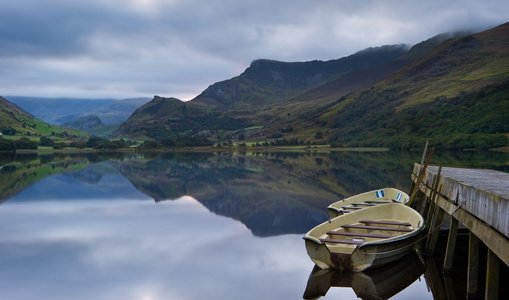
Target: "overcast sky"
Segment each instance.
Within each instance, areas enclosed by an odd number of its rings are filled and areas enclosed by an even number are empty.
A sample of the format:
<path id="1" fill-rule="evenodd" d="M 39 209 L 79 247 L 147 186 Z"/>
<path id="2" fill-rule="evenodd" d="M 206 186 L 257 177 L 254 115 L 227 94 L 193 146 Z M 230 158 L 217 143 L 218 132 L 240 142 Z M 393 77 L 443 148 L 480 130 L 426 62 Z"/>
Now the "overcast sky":
<path id="1" fill-rule="evenodd" d="M 0 0 L 0 95 L 55 97 L 112 98 L 150 97 L 157 95 L 185 100 L 192 99 L 211 84 L 237 76 L 255 59 L 264 58 L 287 61 L 330 60 L 346 56 L 368 47 L 403 43 L 412 45 L 440 33 L 469 28 L 490 28 L 509 21 L 509 0 L 460 0 L 456 1 L 440 0 L 413 1 L 407 0 L 214 0 Z"/>

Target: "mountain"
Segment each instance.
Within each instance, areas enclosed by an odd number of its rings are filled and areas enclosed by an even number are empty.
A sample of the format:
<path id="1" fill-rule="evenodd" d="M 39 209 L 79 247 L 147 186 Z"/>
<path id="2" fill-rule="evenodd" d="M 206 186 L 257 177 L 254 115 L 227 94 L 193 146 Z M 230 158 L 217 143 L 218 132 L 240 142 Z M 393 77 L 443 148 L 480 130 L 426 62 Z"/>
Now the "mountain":
<path id="1" fill-rule="evenodd" d="M 80 131 L 49 124 L 35 117 L 15 104 L 0 96 L 0 132 L 4 135 L 35 136 L 48 136 L 52 134 L 62 134 L 66 131 L 68 136 L 82 137 L 86 137 L 87 133 Z"/>
<path id="2" fill-rule="evenodd" d="M 65 98 L 43 98 L 35 97 L 5 96 L 8 100 L 16 104 L 30 113 L 46 122 L 57 125 L 72 121 L 88 115 L 97 115 L 105 124 L 119 124 L 125 121 L 132 113 L 136 109 L 150 100 L 149 98 L 137 98 L 120 100 L 110 99 L 87 99 Z"/>
<path id="3" fill-rule="evenodd" d="M 322 123 L 326 122 L 330 140 L 349 146 L 380 146 L 409 148 L 422 144 L 428 138 L 437 146 L 448 148 L 490 148 L 508 145 L 509 121 L 506 114 L 509 109 L 509 48 L 509 22 L 487 31 L 447 40 L 406 66 L 384 78 L 369 88 L 354 93 L 341 99 L 325 113 L 318 117 Z"/>
<path id="4" fill-rule="evenodd" d="M 234 78 L 213 84 L 191 101 L 201 101 L 210 99 L 225 107 L 241 110 L 248 110 L 278 101 L 285 98 L 289 98 L 308 88 L 333 80 L 351 71 L 375 66 L 394 59 L 407 52 L 409 46 L 403 44 L 399 45 L 392 45 L 365 49 L 347 57 L 329 61 L 285 62 L 263 59 L 256 60 L 241 74 Z"/>
<path id="5" fill-rule="evenodd" d="M 508 110 L 507 85 L 509 78 L 509 24 L 478 33 L 459 33 L 438 35 L 411 47 L 396 45 L 368 49 L 338 60 L 289 63 L 266 60 L 256 60 L 239 76 L 213 84 L 193 100 L 186 103 L 174 98 L 156 97 L 134 113 L 113 135 L 142 139 L 171 139 L 181 135 L 206 137 L 218 141 L 277 142 L 283 140 L 295 143 L 332 143 L 336 146 L 360 146 L 402 148 L 422 147 L 424 140 L 431 139 L 437 146 L 449 148 L 490 148 L 509 144 L 507 118 L 505 114 Z"/>
<path id="6" fill-rule="evenodd" d="M 379 65 L 398 57 L 407 52 L 409 46 L 403 45 L 393 45 L 366 49 L 345 58 L 327 61 L 296 62 L 292 63 L 262 59 L 253 61 L 250 66 L 241 74 L 234 78 L 213 84 L 195 98 L 188 102 L 183 102 L 178 99 L 155 96 L 153 100 L 136 110 L 133 114 L 112 136 L 117 137 L 123 136 L 135 139 L 155 139 L 172 138 L 184 132 L 190 132 L 208 135 L 212 131 L 232 131 L 248 127 L 259 122 L 264 122 L 268 119 L 278 119 L 268 112 L 270 106 L 295 96 L 309 88 L 318 86 L 329 80 L 337 78 L 353 70 Z"/>

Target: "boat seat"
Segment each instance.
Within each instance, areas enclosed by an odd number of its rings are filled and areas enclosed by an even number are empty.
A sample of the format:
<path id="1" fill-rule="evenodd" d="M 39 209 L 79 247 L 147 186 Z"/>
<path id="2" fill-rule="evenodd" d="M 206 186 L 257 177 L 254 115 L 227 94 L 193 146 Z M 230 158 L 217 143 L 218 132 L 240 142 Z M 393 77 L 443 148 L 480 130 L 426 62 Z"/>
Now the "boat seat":
<path id="1" fill-rule="evenodd" d="M 386 235 L 367 233 L 356 233 L 340 231 L 330 231 L 325 234 L 331 235 L 335 235 L 352 236 L 363 237 L 382 238 L 389 238 L 394 237 L 390 235 Z"/>
<path id="2" fill-rule="evenodd" d="M 332 239 L 320 239 L 321 242 L 326 243 L 335 243 L 348 244 L 359 245 L 363 244 L 363 241 L 344 240 Z"/>
<path id="3" fill-rule="evenodd" d="M 352 203 L 352 205 L 359 206 L 376 206 L 376 204 L 366 203 Z"/>
<path id="4" fill-rule="evenodd" d="M 340 212 L 343 213 L 350 213 L 353 211 L 347 210 L 345 210 L 341 209 Z"/>
<path id="5" fill-rule="evenodd" d="M 411 226 L 411 224 L 410 223 L 406 223 L 390 221 L 385 221 L 367 220 L 361 220 L 360 223 L 380 224 L 389 225 L 409 226 Z"/>
<path id="6" fill-rule="evenodd" d="M 372 230 L 376 230 L 393 231 L 406 232 L 410 232 L 414 231 L 413 229 L 403 228 L 383 227 L 373 226 L 353 225 L 343 225 L 340 227 L 347 228 L 361 229 Z"/>
<path id="7" fill-rule="evenodd" d="M 349 206 L 344 206 L 341 208 L 348 210 L 355 210 L 362 209 L 361 207 Z"/>
<path id="8" fill-rule="evenodd" d="M 364 202 L 374 204 L 378 204 L 393 203 L 392 201 L 388 201 L 374 200 L 367 200 Z"/>

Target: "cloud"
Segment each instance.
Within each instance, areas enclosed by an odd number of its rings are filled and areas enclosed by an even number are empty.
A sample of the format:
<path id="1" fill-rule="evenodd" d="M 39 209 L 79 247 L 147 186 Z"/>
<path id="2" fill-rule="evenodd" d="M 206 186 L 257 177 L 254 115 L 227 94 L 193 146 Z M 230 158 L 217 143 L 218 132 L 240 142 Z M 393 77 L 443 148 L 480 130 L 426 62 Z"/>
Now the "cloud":
<path id="1" fill-rule="evenodd" d="M 504 1 L 422 1 L 417 3 L 403 0 L 385 1 L 314 1 L 222 0 L 218 1 L 182 0 L 149 0 L 69 1 L 3 0 L 0 4 L 0 94 L 5 95 L 104 97 L 127 97 L 161 95 L 188 99 L 194 97 L 212 83 L 239 75 L 253 59 L 266 58 L 286 61 L 325 60 L 343 57 L 368 47 L 403 43 L 414 44 L 440 33 L 467 28 L 488 28 L 504 23 L 509 12 L 509 4 Z"/>
<path id="2" fill-rule="evenodd" d="M 2 205 L 0 212 L 0 243 L 1 255 L 0 286 L 3 298 L 14 299 L 143 299 L 150 297 L 154 299 L 232 299 L 242 295 L 243 299 L 267 299 L 272 298 L 291 299 L 301 296 L 313 264 L 304 251 L 301 237 L 296 235 L 286 235 L 260 239 L 254 236 L 240 222 L 211 213 L 198 202 L 190 197 L 183 197 L 177 200 L 160 202 L 129 200 L 89 200 L 24 202 L 9 201 Z"/>

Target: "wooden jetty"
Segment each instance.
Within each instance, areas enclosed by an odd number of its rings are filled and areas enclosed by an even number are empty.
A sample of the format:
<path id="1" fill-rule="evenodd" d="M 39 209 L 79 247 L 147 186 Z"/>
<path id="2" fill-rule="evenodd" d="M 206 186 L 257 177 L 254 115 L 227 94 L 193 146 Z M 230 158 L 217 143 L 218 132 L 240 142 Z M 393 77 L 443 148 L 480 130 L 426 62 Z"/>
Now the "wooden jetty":
<path id="1" fill-rule="evenodd" d="M 458 227 L 466 228 L 469 232 L 469 238 L 467 282 L 467 296 L 475 297 L 478 293 L 479 247 L 481 241 L 487 247 L 485 299 L 497 299 L 499 292 L 500 274 L 499 270 L 501 262 L 509 267 L 509 173 L 490 170 L 429 166 L 421 169 L 421 164 L 415 164 L 412 175 L 413 185 L 412 190 L 417 192 L 410 196 L 413 201 L 411 205 L 414 209 L 418 210 L 425 219 L 429 232 L 424 247 L 424 254 L 433 254 L 441 227 L 448 227 L 449 231 L 443 269 L 445 275 L 451 270 L 453 263 Z M 422 169 L 426 169 L 420 176 Z"/>

